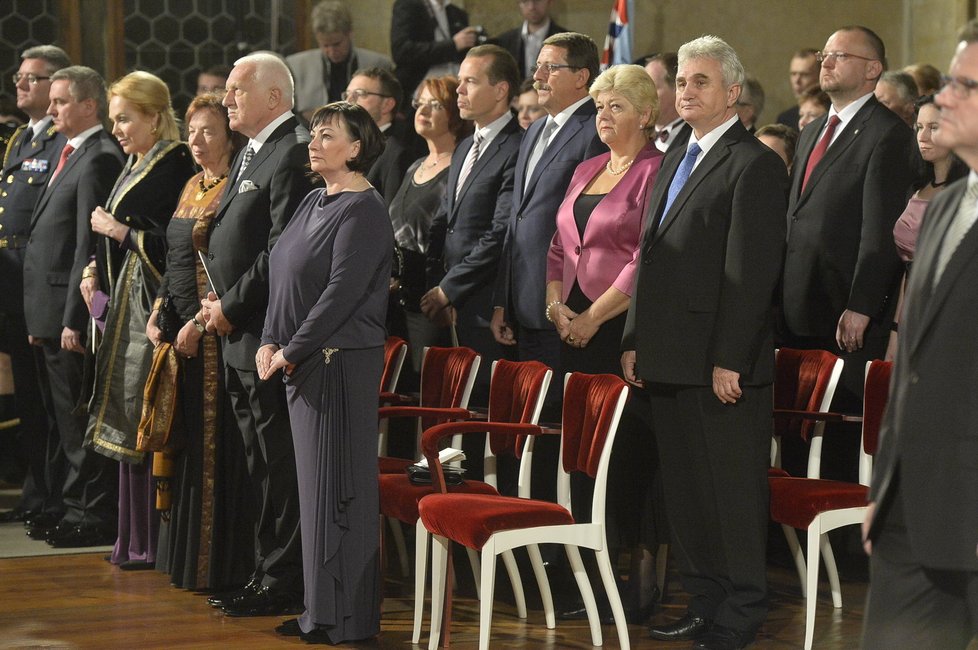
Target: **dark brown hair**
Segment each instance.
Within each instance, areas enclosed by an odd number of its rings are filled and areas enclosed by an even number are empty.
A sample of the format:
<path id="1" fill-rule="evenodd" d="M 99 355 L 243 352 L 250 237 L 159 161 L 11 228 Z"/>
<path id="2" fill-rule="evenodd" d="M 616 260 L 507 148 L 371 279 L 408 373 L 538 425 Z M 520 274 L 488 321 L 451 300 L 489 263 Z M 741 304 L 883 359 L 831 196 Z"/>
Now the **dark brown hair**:
<path id="1" fill-rule="evenodd" d="M 385 144 L 383 136 L 373 119 L 367 111 L 358 105 L 343 101 L 328 104 L 316 110 L 310 121 L 310 131 L 314 131 L 323 124 L 338 121 L 345 125 L 352 141 L 360 141 L 360 146 L 358 154 L 346 163 L 348 169 L 355 172 L 366 173 L 375 161 L 384 150 Z"/>

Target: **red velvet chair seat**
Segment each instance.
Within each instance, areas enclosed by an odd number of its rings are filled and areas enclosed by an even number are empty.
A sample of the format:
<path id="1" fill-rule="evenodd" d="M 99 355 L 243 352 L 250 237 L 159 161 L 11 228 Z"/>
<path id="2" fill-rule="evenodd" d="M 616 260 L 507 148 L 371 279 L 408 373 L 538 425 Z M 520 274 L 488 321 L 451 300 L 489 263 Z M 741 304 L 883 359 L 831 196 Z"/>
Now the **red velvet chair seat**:
<path id="1" fill-rule="evenodd" d="M 575 523 L 573 517 L 565 508 L 550 502 L 491 495 L 449 494 L 433 494 L 424 498 L 419 504 L 420 515 L 427 530 L 436 535 L 442 536 L 480 551 L 492 534 L 498 531 Z"/>
<path id="2" fill-rule="evenodd" d="M 395 457 L 390 457 L 382 456 L 378 458 L 378 471 L 380 475 L 395 474 L 404 474 L 408 466 L 414 464 L 414 460 Z"/>
<path id="3" fill-rule="evenodd" d="M 817 515 L 827 511 L 866 506 L 868 498 L 868 487 L 863 485 L 839 481 L 790 477 L 769 477 L 771 512 L 771 518 L 778 523 L 785 524 L 798 529 L 807 529 Z"/>
<path id="4" fill-rule="evenodd" d="M 381 509 L 382 514 L 412 525 L 416 523 L 419 517 L 418 508 L 418 502 L 425 496 L 437 493 L 436 489 L 431 485 L 419 485 L 411 483 L 407 475 L 403 474 L 383 474 L 378 477 Z M 498 495 L 498 491 L 490 485 L 481 481 L 467 480 L 461 485 L 448 487 L 449 492 L 453 494 L 477 494 Z"/>

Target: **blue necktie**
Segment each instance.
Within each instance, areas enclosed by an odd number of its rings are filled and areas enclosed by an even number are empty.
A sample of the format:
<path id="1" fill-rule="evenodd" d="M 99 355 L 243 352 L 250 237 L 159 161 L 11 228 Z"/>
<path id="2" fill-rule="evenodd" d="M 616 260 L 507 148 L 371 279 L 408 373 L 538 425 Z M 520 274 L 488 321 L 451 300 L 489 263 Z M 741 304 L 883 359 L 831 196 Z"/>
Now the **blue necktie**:
<path id="1" fill-rule="evenodd" d="M 668 190 L 667 200 L 660 219 L 660 226 L 675 199 L 689 179 L 697 158 L 702 151 L 697 142 L 693 143 L 688 149 L 686 154 L 673 178 Z"/>

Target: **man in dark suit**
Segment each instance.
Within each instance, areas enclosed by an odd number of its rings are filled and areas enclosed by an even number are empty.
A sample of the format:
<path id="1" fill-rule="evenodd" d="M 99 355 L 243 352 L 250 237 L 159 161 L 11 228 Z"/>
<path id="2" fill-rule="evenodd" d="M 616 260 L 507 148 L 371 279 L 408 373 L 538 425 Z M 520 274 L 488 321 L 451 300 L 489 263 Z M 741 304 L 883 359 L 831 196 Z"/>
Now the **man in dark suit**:
<path id="1" fill-rule="evenodd" d="M 818 50 L 811 48 L 802 48 L 795 52 L 790 62 L 789 69 L 789 83 L 796 100 L 800 100 L 803 92 L 819 83 L 820 63 L 817 58 Z M 799 121 L 799 106 L 797 102 L 786 109 L 777 116 L 776 122 L 797 130 Z"/>
<path id="2" fill-rule="evenodd" d="M 63 487 L 64 517 L 49 531 L 37 525 L 28 530 L 32 537 L 43 537 L 55 547 L 77 547 L 110 544 L 116 539 L 118 510 L 118 463 L 83 446 L 88 414 L 78 408 L 83 382 L 83 365 L 89 313 L 79 288 L 94 249 L 90 220 L 95 208 L 104 204 L 122 168 L 124 157 L 115 139 L 102 126 L 108 110 L 104 80 L 93 70 L 83 66 L 71 66 L 52 74 L 49 112 L 57 129 L 68 140 L 33 213 L 24 263 L 25 318 L 40 375 L 41 396 L 45 409 L 55 417 L 60 438 L 60 446 L 69 466 Z"/>
<path id="3" fill-rule="evenodd" d="M 527 78 L 533 77 L 540 52 L 546 39 L 558 33 L 567 32 L 568 30 L 554 22 L 550 16 L 553 0 L 519 0 L 517 4 L 523 20 L 521 27 L 505 31 L 489 41 L 502 47 L 511 53 L 517 63 L 520 83 Z"/>
<path id="4" fill-rule="evenodd" d="M 884 356 L 896 305 L 901 266 L 893 241 L 892 227 L 906 206 L 912 179 L 910 162 L 914 144 L 911 129 L 873 97 L 873 90 L 883 70 L 885 51 L 881 39 L 869 29 L 856 26 L 839 29 L 830 37 L 818 58 L 822 60 L 821 87 L 833 99 L 829 113 L 803 129 L 793 163 L 793 178 L 787 215 L 788 236 L 781 305 L 785 327 L 784 340 L 789 347 L 823 349 L 839 353 L 846 361 L 833 409 L 854 414 L 860 412 L 865 361 Z"/>
<path id="5" fill-rule="evenodd" d="M 286 614 L 301 602 L 302 584 L 298 502 L 294 453 L 283 382 L 259 380 L 255 360 L 268 302 L 268 254 L 302 199 L 312 188 L 308 175 L 308 133 L 291 113 L 293 92 L 291 74 L 283 62 L 272 54 L 257 53 L 237 60 L 229 78 L 224 104 L 228 108 L 230 128 L 250 138 L 247 147 L 235 158 L 230 179 L 213 223 L 208 256 L 214 291 L 203 303 L 208 328 L 223 336 L 223 356 L 226 367 L 226 386 L 245 447 L 248 469 L 258 506 L 256 533 L 256 568 L 249 583 L 241 589 L 212 597 L 209 602 L 235 616 Z"/>
<path id="6" fill-rule="evenodd" d="M 781 265 L 788 180 L 782 159 L 746 132 L 734 109 L 745 73 L 734 50 L 717 37 L 704 36 L 680 47 L 677 83 L 679 113 L 693 127 L 687 150 L 667 153 L 653 188 L 641 249 L 641 264 L 625 327 L 622 362 L 625 379 L 647 391 L 664 484 L 666 507 L 673 533 L 673 547 L 684 589 L 691 595 L 686 615 L 677 622 L 651 628 L 652 637 L 661 640 L 696 640 L 694 648 L 725 650 L 747 646 L 767 615 L 765 550 L 768 524 L 767 456 L 770 443 L 774 353 L 770 303 Z"/>
<path id="7" fill-rule="evenodd" d="M 544 41 L 533 75 L 540 103 L 549 116 L 533 123 L 523 139 L 516 165 L 516 180 L 493 302 L 492 333 L 501 345 L 516 346 L 520 360 L 540 360 L 559 373 L 561 342 L 554 326 L 546 318 L 546 273 L 547 253 L 556 228 L 556 214 L 575 170 L 580 162 L 606 150 L 596 135 L 594 103 L 587 92 L 598 72 L 599 60 L 597 46 L 588 36 L 565 31 Z M 546 417 L 558 417 L 562 381 L 552 383 L 556 411 Z"/>
<path id="8" fill-rule="evenodd" d="M 970 176 L 955 183 L 933 199 L 925 214 L 907 287 L 888 406 L 883 423 L 870 494 L 870 507 L 863 527 L 871 572 L 862 646 L 868 650 L 915 648 L 966 648 L 978 632 L 978 412 L 974 397 L 978 371 L 978 342 L 974 336 L 978 307 L 978 188 L 978 22 L 972 21 L 965 29 L 949 69 L 950 79 L 936 98 L 942 114 L 934 143 L 951 148 L 971 169 Z"/>
<path id="9" fill-rule="evenodd" d="M 489 328 L 493 307 L 493 290 L 512 201 L 515 167 L 523 132 L 508 107 L 518 88 L 516 65 L 510 53 L 495 45 L 484 45 L 472 49 L 461 64 L 458 102 L 461 118 L 474 121 L 475 133 L 458 144 L 452 158 L 445 197 L 432 222 L 428 258 L 428 279 L 433 288 L 421 298 L 421 310 L 430 319 L 454 323 L 460 344 L 475 349 L 483 358 L 472 400 L 477 404 L 487 404 L 489 371 L 492 361 L 503 355 Z"/>
<path id="10" fill-rule="evenodd" d="M 392 58 L 396 67 L 396 74 L 405 93 L 412 95 L 422 79 L 428 76 L 442 76 L 446 74 L 457 74 L 459 65 L 468 50 L 477 44 L 478 34 L 474 28 L 468 26 L 468 13 L 444 0 L 395 0 L 392 10 L 390 34 Z"/>
<path id="11" fill-rule="evenodd" d="M 20 502 L 13 510 L 0 514 L 0 521 L 28 521 L 35 517 L 48 528 L 57 524 L 63 513 L 61 493 L 65 470 L 64 459 L 60 452 L 56 422 L 50 413 L 45 413 L 38 389 L 38 378 L 24 318 L 23 258 L 28 236 L 32 212 L 39 196 L 56 165 L 65 140 L 57 131 L 46 113 L 49 105 L 50 75 L 72 64 L 64 51 L 52 45 L 41 45 L 24 50 L 20 67 L 15 76 L 18 108 L 27 114 L 30 121 L 16 130 L 4 153 L 0 183 L 0 325 L 0 349 L 10 355 L 22 441 L 6 446 L 19 455 L 22 448 L 29 464 Z"/>
<path id="12" fill-rule="evenodd" d="M 656 123 L 656 135 L 655 144 L 660 151 L 666 152 L 674 145 L 685 150 L 688 139 L 689 127 L 679 115 L 676 106 L 676 76 L 678 69 L 678 58 L 676 52 L 662 52 L 649 57 L 644 65 L 646 71 L 652 79 L 655 86 L 659 102 L 659 112 Z"/>

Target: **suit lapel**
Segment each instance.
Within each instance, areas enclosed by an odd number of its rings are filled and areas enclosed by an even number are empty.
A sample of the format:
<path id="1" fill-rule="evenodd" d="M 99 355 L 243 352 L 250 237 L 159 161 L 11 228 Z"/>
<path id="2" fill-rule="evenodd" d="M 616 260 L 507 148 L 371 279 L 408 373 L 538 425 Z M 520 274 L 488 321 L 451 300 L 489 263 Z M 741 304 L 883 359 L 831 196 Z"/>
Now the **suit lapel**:
<path id="1" fill-rule="evenodd" d="M 60 185 L 73 171 L 76 166 L 80 164 L 90 148 L 97 145 L 105 132 L 104 130 L 100 130 L 87 138 L 79 149 L 72 153 L 67 159 L 60 173 L 46 185 L 40 194 L 33 210 L 30 226 L 33 227 L 40 213 L 47 204 L 53 194 L 54 189 Z M 57 151 L 57 159 L 60 159 L 61 149 Z M 58 163 L 54 160 L 55 168 Z"/>
<path id="2" fill-rule="evenodd" d="M 515 119 L 511 119 L 502 130 L 487 146 L 487 150 L 480 155 L 466 179 L 458 195 L 458 200 L 453 204 L 449 222 L 453 223 L 457 215 L 457 209 L 464 199 L 468 191 L 480 173 L 489 166 L 496 157 L 500 155 L 500 151 L 502 146 L 512 134 L 514 127 L 518 127 Z"/>
<path id="3" fill-rule="evenodd" d="M 277 127 L 254 155 L 243 175 L 238 173 L 246 147 L 237 153 L 232 165 L 234 171 L 233 184 L 229 182 L 226 186 L 225 192 L 220 202 L 214 221 L 220 220 L 237 194 L 242 180 L 250 178 L 255 170 L 259 168 L 262 162 L 268 158 L 284 135 L 295 129 L 297 122 L 293 116 Z"/>
<path id="4" fill-rule="evenodd" d="M 721 137 L 719 141 L 714 145 L 696 167 L 670 207 L 669 212 L 662 217 L 662 222 L 655 232 L 653 242 L 659 239 L 676 219 L 685 204 L 696 188 L 710 173 L 714 168 L 730 154 L 729 128 L 728 133 Z M 676 158 L 679 162 L 685 156 L 685 151 L 681 151 Z M 662 196 L 663 202 L 667 193 L 669 185 L 664 183 L 666 191 Z M 675 170 L 668 177 L 671 183 Z M 731 129 L 737 127 L 736 123 Z"/>

